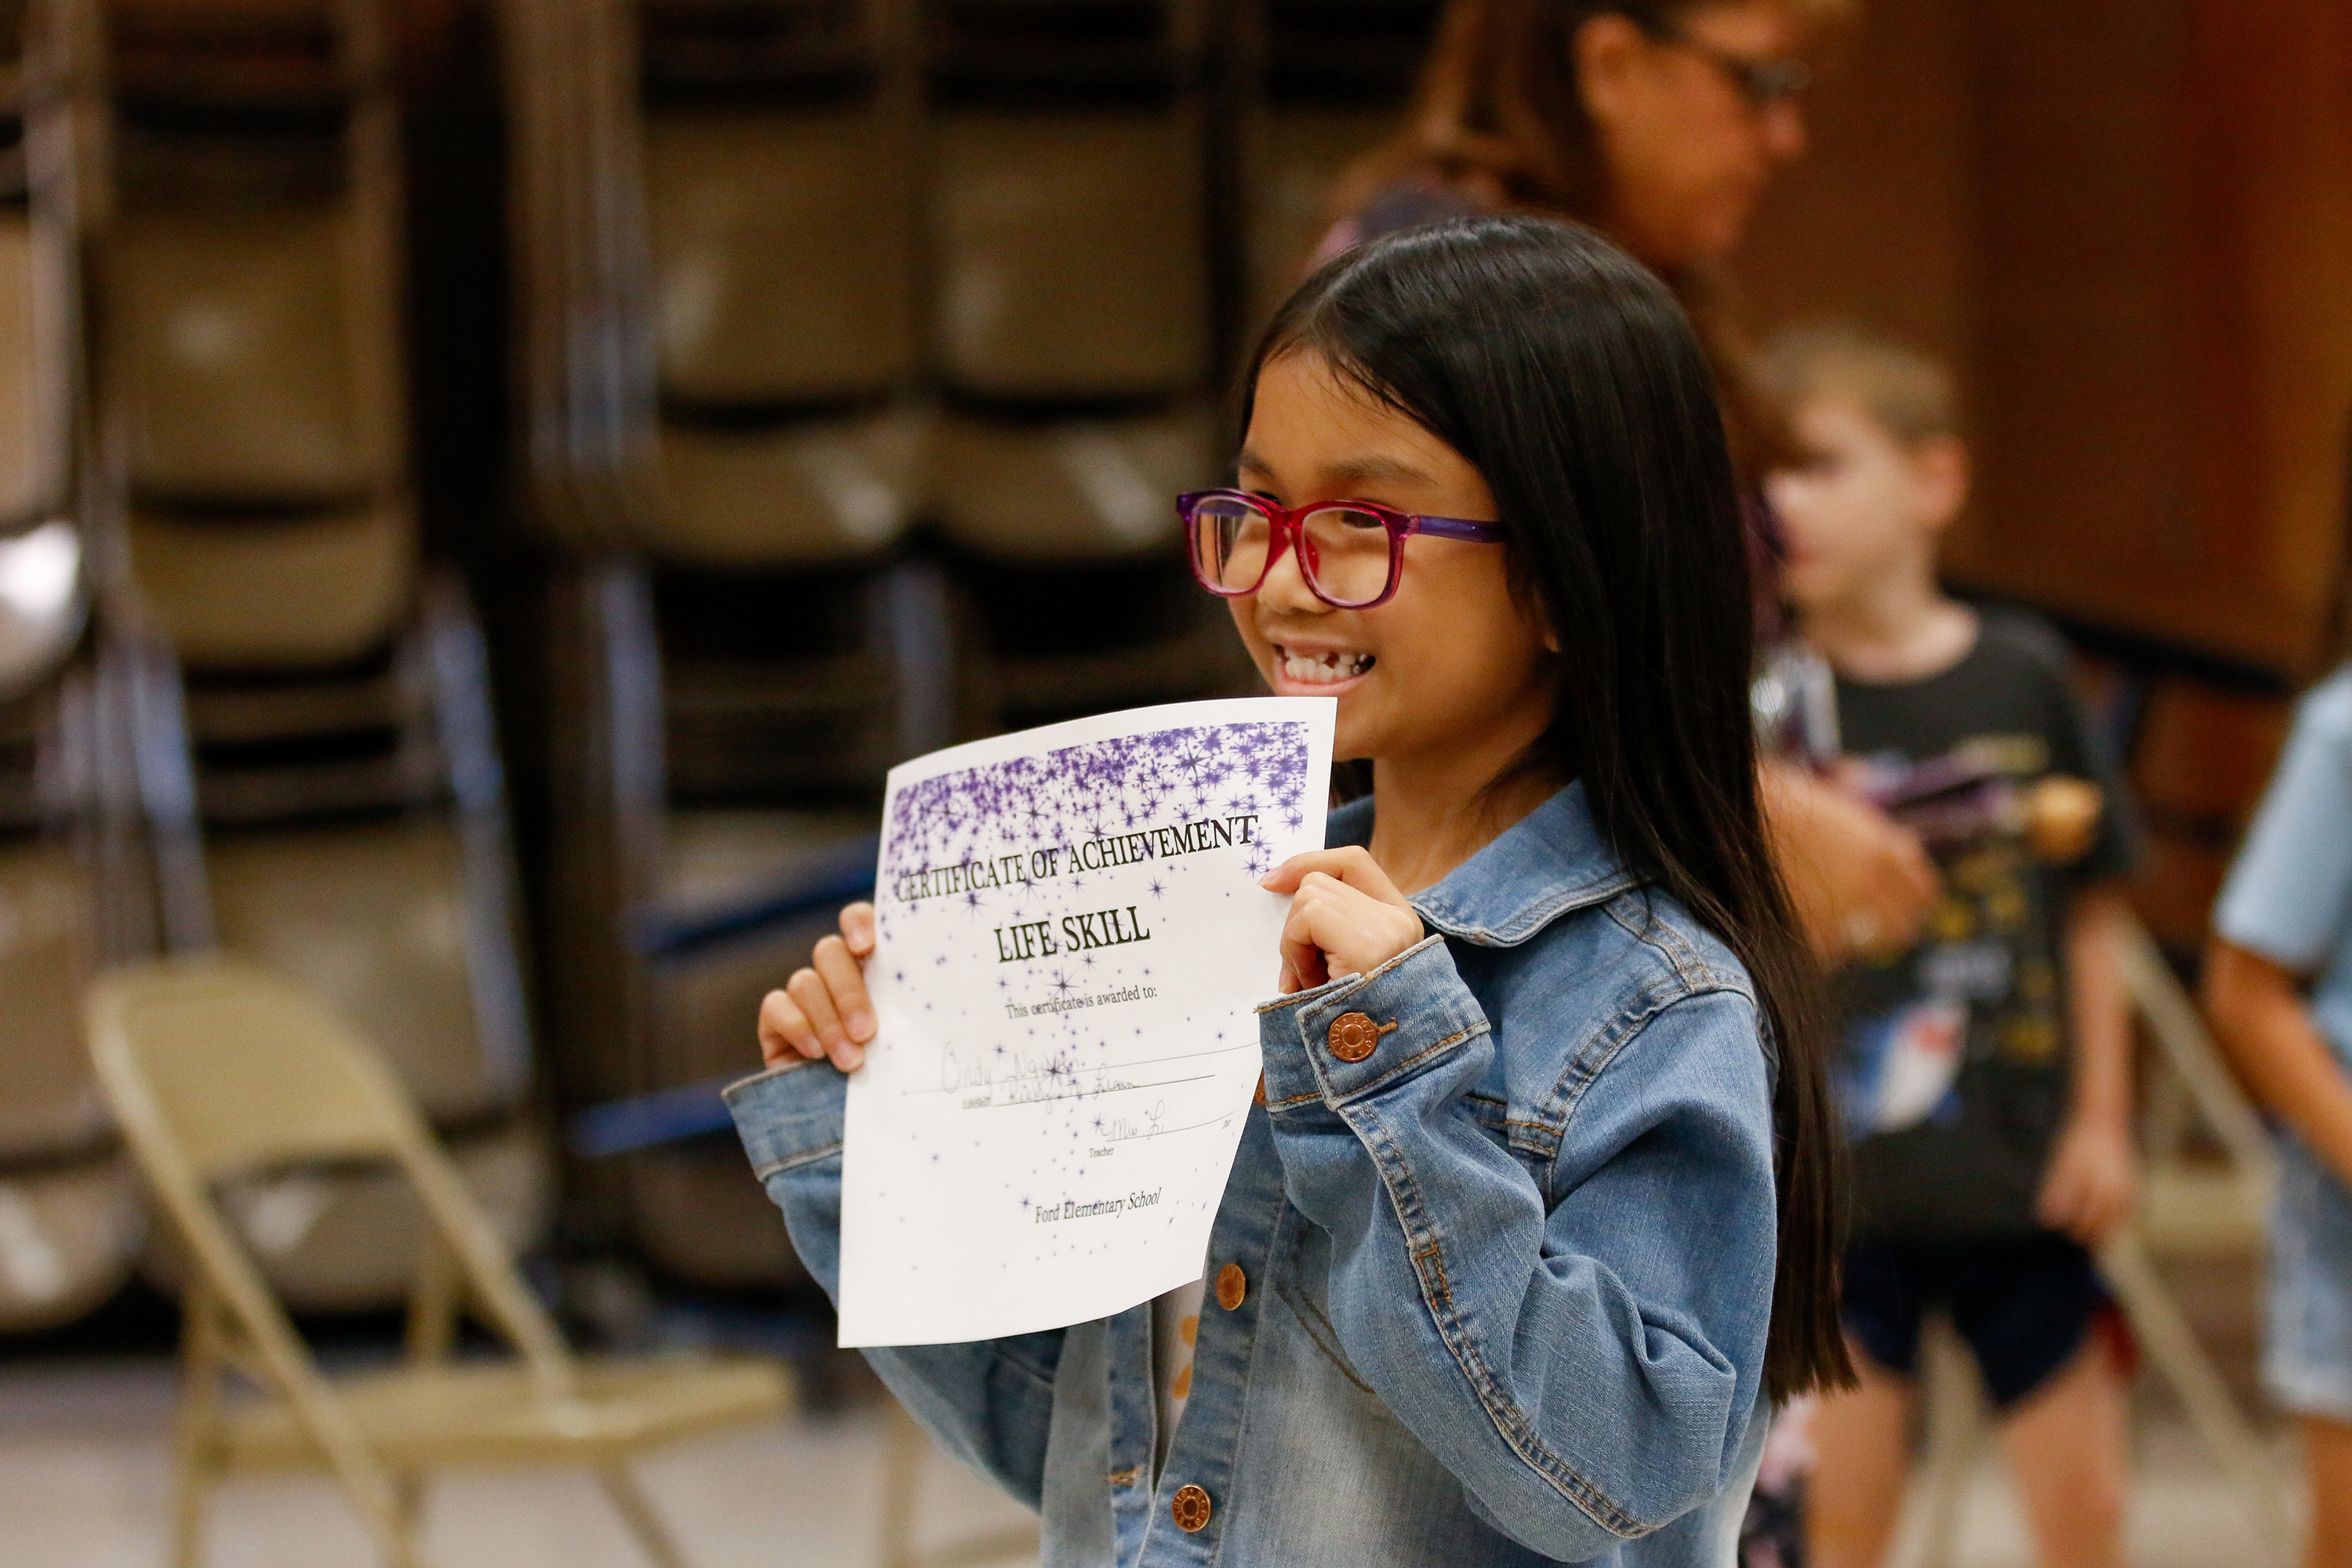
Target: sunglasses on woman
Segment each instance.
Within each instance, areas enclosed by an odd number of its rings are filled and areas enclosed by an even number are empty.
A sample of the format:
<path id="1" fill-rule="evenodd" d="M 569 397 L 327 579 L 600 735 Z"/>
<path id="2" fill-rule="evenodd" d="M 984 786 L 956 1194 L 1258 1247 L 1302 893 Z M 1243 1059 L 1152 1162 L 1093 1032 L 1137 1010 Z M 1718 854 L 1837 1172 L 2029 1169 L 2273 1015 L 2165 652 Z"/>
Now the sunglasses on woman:
<path id="1" fill-rule="evenodd" d="M 1192 571 L 1201 585 L 1218 596 L 1237 597 L 1255 593 L 1286 549 L 1295 549 L 1302 579 L 1318 601 L 1338 609 L 1363 609 L 1381 605 L 1393 595 L 1401 579 L 1404 541 L 1416 532 L 1475 543 L 1501 543 L 1505 535 L 1498 523 L 1404 513 L 1376 502 L 1327 500 L 1291 509 L 1241 490 L 1217 489 L 1181 495 L 1176 503 L 1185 528 Z"/>

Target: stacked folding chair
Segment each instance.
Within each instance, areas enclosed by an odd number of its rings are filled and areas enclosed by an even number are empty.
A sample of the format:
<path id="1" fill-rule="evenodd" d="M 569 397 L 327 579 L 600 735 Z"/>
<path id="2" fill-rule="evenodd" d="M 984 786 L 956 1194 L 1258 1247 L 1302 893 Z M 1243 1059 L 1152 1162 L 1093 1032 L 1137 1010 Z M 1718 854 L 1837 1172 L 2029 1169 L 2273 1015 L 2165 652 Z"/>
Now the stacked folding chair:
<path id="1" fill-rule="evenodd" d="M 1244 124 L 1243 168 L 1248 214 L 1247 330 L 1261 327 L 1294 287 L 1332 223 L 1334 185 L 1349 163 L 1395 132 L 1438 13 L 1438 0 L 1261 0 L 1243 35 L 1255 90 Z"/>
<path id="2" fill-rule="evenodd" d="M 100 865 L 91 837 L 98 813 L 100 699 L 88 636 L 81 531 L 70 521 L 77 317 L 73 289 L 76 226 L 65 155 L 69 131 L 59 60 L 45 47 L 41 17 L 13 8 L 0 38 L 7 157 L 0 165 L 0 992 L 8 1005 L 0 1010 L 0 1330 L 24 1330 L 68 1321 L 106 1299 L 128 1276 L 144 1225 L 134 1179 L 122 1162 L 85 1061 L 76 999 L 101 951 Z"/>
<path id="3" fill-rule="evenodd" d="M 99 394 L 102 424 L 130 500 L 129 576 L 179 658 L 217 942 L 318 990 L 373 1029 L 513 1247 L 530 1245 L 546 1210 L 544 1161 L 524 1110 L 530 1078 L 500 779 L 480 639 L 461 591 L 421 564 L 405 479 L 396 128 L 380 16 L 372 5 L 297 0 L 210 5 L 138 0 L 110 10 L 114 213 L 97 251 L 106 306 Z M 422 1216 L 386 1169 L 308 1164 L 243 1177 L 222 1195 L 284 1297 L 301 1307 L 355 1308 L 398 1300 L 414 1273 Z M 179 1260 L 159 1241 L 150 1271 L 176 1281 Z"/>
<path id="4" fill-rule="evenodd" d="M 924 6 L 928 235 L 935 262 L 929 318 L 945 414 L 933 456 L 933 509 L 986 631 L 1003 721 L 1007 728 L 1143 702 L 1217 694 L 1248 684 L 1221 613 L 1190 587 L 1175 543 L 1174 494 L 1217 479 L 1221 460 L 1212 389 L 1221 374 L 1224 282 L 1213 265 L 1236 247 L 1218 244 L 1219 205 L 1213 200 L 1205 8 L 1195 0 L 928 0 Z"/>
<path id="5" fill-rule="evenodd" d="M 575 1105 L 655 1097 L 740 1071 L 759 997 L 803 954 L 872 857 L 873 808 L 887 765 L 950 739 L 955 676 L 938 571 L 901 546 L 919 508 L 927 422 L 916 404 L 912 97 L 902 25 L 884 7 L 824 0 L 647 0 L 643 5 L 510 0 L 503 15 L 516 131 L 516 185 L 534 521 L 561 551 L 551 643 L 556 708 L 555 992 L 566 1006 L 562 1090 Z M 583 1190 L 628 1213 L 627 1238 L 668 1278 L 701 1287 L 772 1286 L 799 1276 L 772 1214 L 723 1139 L 655 1140 L 625 1161 L 584 1171 Z"/>

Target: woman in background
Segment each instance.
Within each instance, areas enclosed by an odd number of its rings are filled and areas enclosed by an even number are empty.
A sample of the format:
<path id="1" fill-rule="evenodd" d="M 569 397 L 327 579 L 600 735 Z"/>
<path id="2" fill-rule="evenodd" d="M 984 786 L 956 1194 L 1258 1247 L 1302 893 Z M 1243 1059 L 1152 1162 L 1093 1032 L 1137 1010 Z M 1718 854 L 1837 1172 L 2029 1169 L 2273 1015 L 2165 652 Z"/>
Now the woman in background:
<path id="1" fill-rule="evenodd" d="M 1773 172 L 1802 153 L 1806 132 L 1797 100 L 1811 74 L 1795 54 L 1812 25 L 1844 8 L 1842 0 L 1454 0 L 1444 15 L 1402 129 L 1342 176 L 1334 203 L 1339 217 L 1316 259 L 1402 227 L 1473 213 L 1517 210 L 1569 217 L 1605 231 L 1669 284 L 1689 314 L 1714 366 L 1730 445 L 1744 492 L 1757 497 L 1762 471 L 1786 454 L 1787 437 L 1746 375 L 1747 351 L 1726 304 L 1722 265 L 1743 237 Z M 1906 946 L 1937 895 L 1936 873 L 1915 837 L 1880 813 L 1793 764 L 1767 763 L 1761 780 L 1775 851 L 1808 937 L 1825 961 Z M 1769 521 L 1758 500 L 1750 504 L 1759 631 L 1768 641 L 1778 632 Z"/>

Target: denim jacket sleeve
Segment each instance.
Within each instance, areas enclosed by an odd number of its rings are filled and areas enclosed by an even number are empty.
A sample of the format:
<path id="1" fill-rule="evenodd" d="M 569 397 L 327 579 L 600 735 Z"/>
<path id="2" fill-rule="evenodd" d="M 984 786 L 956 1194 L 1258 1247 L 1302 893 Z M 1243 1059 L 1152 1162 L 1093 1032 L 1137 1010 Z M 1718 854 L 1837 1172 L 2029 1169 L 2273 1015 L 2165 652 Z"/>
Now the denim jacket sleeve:
<path id="1" fill-rule="evenodd" d="M 1329 1311 L 1340 1345 L 1363 1378 L 1462 1484 L 1472 1507 L 1496 1527 L 1547 1557 L 1580 1562 L 1671 1521 L 1726 1485 L 1759 1394 L 1772 1277 L 1775 1209 L 1769 1096 L 1753 1001 L 1742 989 L 1697 987 L 1670 975 L 1630 998 L 1581 1040 L 1545 1041 L 1541 1016 L 1509 1021 L 1565 1069 L 1542 1113 L 1488 1131 L 1470 1105 L 1497 1052 L 1487 1016 L 1435 935 L 1375 971 L 1266 1005 L 1261 1017 L 1268 1105 L 1290 1202 L 1330 1237 Z M 1332 1024 L 1356 1013 L 1379 1031 L 1371 1052 L 1351 1062 L 1332 1047 Z M 1360 1024 L 1341 1037 L 1351 1056 L 1367 1037 Z"/>
<path id="2" fill-rule="evenodd" d="M 992 1341 L 871 1350 L 864 1352 L 887 1385 L 944 1447 L 1034 1509 L 1041 1505 L 1055 1378 L 1067 1330 Z M 827 1061 L 792 1063 L 732 1085 L 725 1094 L 756 1173 L 781 1209 L 796 1252 L 829 1297 L 838 1297 L 843 1127 L 847 1079 Z"/>

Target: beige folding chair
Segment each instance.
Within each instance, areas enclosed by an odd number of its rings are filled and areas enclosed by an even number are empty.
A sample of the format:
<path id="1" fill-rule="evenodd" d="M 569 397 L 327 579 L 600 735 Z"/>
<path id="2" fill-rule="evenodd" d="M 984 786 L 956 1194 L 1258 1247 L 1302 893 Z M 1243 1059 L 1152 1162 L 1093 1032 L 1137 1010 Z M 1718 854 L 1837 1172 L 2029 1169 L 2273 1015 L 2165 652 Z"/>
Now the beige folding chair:
<path id="1" fill-rule="evenodd" d="M 773 1418 L 789 1399 L 782 1371 L 764 1363 L 576 1363 L 520 1279 L 459 1176 L 382 1062 L 339 1017 L 297 987 L 247 964 L 209 959 L 140 966 L 100 978 L 89 997 L 88 1029 L 100 1078 L 128 1142 L 195 1263 L 185 1307 L 187 1380 L 179 1425 L 175 1563 L 197 1563 L 207 1490 L 231 1472 L 322 1467 L 339 1481 L 369 1533 L 395 1568 L 422 1563 L 415 1540 L 425 1473 L 438 1467 L 566 1461 L 589 1467 L 647 1556 L 667 1568 L 682 1559 L 627 1467 L 638 1449 L 688 1435 Z M 412 1297 L 408 1361 L 394 1371 L 324 1379 L 215 1203 L 211 1184 L 302 1162 L 388 1161 L 415 1186 L 436 1234 Z M 448 1355 L 461 1300 L 520 1352 L 519 1362 L 460 1363 Z M 229 1399 L 224 1373 L 234 1369 L 257 1386 L 257 1398 Z"/>

